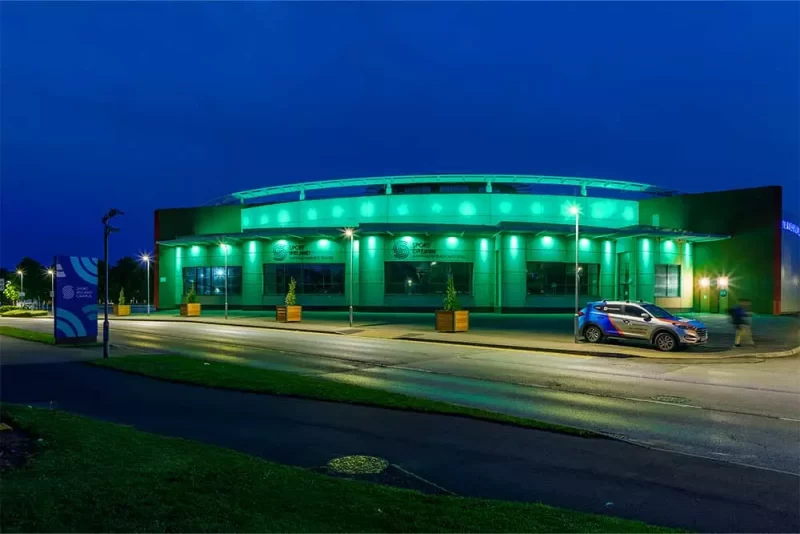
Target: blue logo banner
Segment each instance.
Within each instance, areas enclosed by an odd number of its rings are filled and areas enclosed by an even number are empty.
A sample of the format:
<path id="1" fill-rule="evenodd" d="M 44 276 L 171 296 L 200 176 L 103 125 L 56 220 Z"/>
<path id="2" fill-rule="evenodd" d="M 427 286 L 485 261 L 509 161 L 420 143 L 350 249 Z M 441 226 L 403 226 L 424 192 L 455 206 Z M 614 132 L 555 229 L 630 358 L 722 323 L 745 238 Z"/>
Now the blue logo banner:
<path id="1" fill-rule="evenodd" d="M 56 343 L 74 343 L 87 340 L 96 341 L 98 333 L 97 322 L 97 300 L 98 262 L 97 258 L 83 257 L 59 256 L 55 258 L 56 276 L 54 303 L 55 318 L 54 325 L 54 334 Z"/>

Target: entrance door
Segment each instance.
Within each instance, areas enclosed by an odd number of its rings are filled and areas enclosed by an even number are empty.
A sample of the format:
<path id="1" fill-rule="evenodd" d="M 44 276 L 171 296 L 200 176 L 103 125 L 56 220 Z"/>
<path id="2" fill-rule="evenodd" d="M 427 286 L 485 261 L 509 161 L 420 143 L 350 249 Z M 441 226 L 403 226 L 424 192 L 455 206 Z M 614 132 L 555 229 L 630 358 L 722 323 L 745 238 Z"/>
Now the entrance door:
<path id="1" fill-rule="evenodd" d="M 617 299 L 620 300 L 630 300 L 630 285 L 631 281 L 630 262 L 630 252 L 623 252 L 618 254 L 617 270 L 618 276 Z"/>

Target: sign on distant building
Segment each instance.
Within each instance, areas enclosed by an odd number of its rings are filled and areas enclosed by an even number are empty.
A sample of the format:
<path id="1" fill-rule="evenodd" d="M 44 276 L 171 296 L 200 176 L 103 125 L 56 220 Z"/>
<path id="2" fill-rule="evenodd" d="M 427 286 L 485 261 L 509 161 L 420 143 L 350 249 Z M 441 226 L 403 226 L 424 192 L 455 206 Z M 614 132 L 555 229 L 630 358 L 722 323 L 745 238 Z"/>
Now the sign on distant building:
<path id="1" fill-rule="evenodd" d="M 98 262 L 97 258 L 57 256 L 55 260 L 56 270 L 56 284 L 54 300 L 54 334 L 56 344 L 76 343 L 90 341 L 96 341 L 98 332 L 97 327 L 97 286 Z"/>
<path id="2" fill-rule="evenodd" d="M 785 230 L 800 236 L 800 225 L 795 224 L 791 222 L 784 220 L 782 222 L 782 226 L 783 230 Z"/>

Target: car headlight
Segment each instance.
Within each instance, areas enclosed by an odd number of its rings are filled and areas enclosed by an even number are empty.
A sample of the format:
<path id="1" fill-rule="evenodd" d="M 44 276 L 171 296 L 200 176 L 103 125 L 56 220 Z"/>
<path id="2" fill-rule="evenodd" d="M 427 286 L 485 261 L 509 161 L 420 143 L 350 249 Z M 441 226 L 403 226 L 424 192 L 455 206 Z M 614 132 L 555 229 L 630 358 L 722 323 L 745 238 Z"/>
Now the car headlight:
<path id="1" fill-rule="evenodd" d="M 696 330 L 696 327 L 686 324 L 677 324 L 676 326 L 681 329 L 688 330 Z"/>

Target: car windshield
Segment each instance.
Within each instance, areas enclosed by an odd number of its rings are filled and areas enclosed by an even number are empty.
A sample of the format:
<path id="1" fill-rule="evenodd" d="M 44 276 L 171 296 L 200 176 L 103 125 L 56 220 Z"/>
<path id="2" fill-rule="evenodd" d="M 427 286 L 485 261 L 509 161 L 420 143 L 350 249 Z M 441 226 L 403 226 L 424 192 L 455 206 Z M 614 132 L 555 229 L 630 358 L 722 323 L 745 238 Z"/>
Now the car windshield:
<path id="1" fill-rule="evenodd" d="M 646 304 L 641 306 L 654 317 L 660 319 L 674 319 L 675 317 L 671 314 L 662 308 L 651 304 Z"/>

